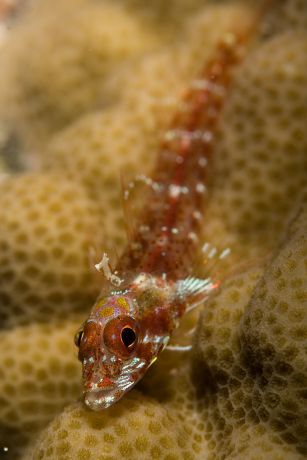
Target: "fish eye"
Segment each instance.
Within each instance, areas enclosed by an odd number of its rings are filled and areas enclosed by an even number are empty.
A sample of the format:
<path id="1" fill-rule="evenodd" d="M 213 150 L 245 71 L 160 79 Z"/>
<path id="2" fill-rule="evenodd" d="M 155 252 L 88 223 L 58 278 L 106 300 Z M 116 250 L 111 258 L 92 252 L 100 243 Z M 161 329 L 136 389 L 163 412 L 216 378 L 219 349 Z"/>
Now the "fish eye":
<path id="1" fill-rule="evenodd" d="M 84 332 L 83 329 L 81 329 L 75 334 L 74 339 L 75 346 L 76 345 L 79 349 L 81 342 Z"/>
<path id="2" fill-rule="evenodd" d="M 137 345 L 138 339 L 138 334 L 139 328 L 137 323 L 132 317 L 126 316 L 120 316 L 110 320 L 106 325 L 103 334 L 103 338 L 104 344 L 111 352 L 116 354 L 124 359 L 129 358 L 135 349 Z"/>
<path id="3" fill-rule="evenodd" d="M 135 330 L 128 326 L 126 326 L 122 329 L 121 334 L 121 338 L 122 342 L 128 349 L 132 348 L 136 341 L 136 335 Z"/>

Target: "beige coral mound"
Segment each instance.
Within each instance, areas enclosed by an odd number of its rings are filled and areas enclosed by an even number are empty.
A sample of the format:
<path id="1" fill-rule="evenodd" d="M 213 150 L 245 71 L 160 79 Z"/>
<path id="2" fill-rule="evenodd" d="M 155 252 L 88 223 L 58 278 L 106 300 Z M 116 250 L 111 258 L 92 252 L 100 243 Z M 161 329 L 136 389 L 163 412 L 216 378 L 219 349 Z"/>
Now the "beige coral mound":
<path id="1" fill-rule="evenodd" d="M 283 21 L 288 27 L 299 28 L 306 31 L 307 27 L 307 3 L 302 0 L 293 0 L 285 2 L 284 9 L 283 13 L 284 13 Z"/>
<path id="2" fill-rule="evenodd" d="M 19 322 L 28 322 L 37 319 L 48 321 L 50 317 L 82 309 L 86 311 L 94 300 L 99 288 L 99 281 L 94 277 L 90 267 L 90 247 L 95 244 L 98 235 L 102 235 L 101 224 L 96 208 L 81 187 L 60 176 L 29 174 L 5 179 L 0 184 L 0 308 L 2 325 L 13 325 Z"/>
<path id="3" fill-rule="evenodd" d="M 170 0 L 166 2 L 162 0 L 153 0 L 149 2 L 142 0 L 119 0 L 121 4 L 130 9 L 135 14 L 139 15 L 143 20 L 152 25 L 162 34 L 170 40 L 174 40 L 174 35 L 180 33 L 185 24 L 187 18 L 202 8 L 204 3 L 208 3 L 207 0 Z"/>
<path id="4" fill-rule="evenodd" d="M 114 91 L 119 87 L 124 86 L 123 103 L 132 111 L 137 113 L 142 122 L 156 130 L 156 135 L 160 135 L 168 128 L 174 114 L 178 108 L 178 103 L 188 84 L 197 79 L 207 60 L 212 54 L 218 41 L 233 30 L 233 24 L 249 24 L 253 16 L 253 9 L 242 4 L 215 5 L 211 4 L 202 8 L 198 13 L 187 18 L 185 26 L 180 35 L 180 39 L 174 40 L 171 45 L 158 52 L 149 54 L 136 65 L 133 69 L 113 76 L 110 85 Z"/>
<path id="5" fill-rule="evenodd" d="M 70 178 L 80 182 L 86 189 L 92 199 L 96 201 L 104 222 L 104 235 L 108 236 L 108 240 L 115 244 L 119 251 L 125 241 L 122 200 L 124 190 L 135 177 L 137 172 L 144 174 L 151 172 L 159 139 L 154 130 L 143 121 L 139 113 L 120 106 L 116 108 L 99 112 L 83 117 L 68 128 L 58 133 L 51 141 L 46 154 L 42 158 L 42 165 L 44 169 L 53 172 L 65 172 Z M 132 219 L 128 209 L 126 219 Z"/>
<path id="6" fill-rule="evenodd" d="M 306 208 L 290 231 L 290 239 L 285 243 L 276 257 L 269 265 L 259 280 L 259 270 L 240 275 L 225 283 L 220 293 L 206 305 L 198 329 L 193 365 L 194 371 L 194 381 L 200 397 L 199 401 L 207 424 L 209 446 L 213 445 L 214 451 L 213 458 L 268 458 L 303 458 L 307 451 L 306 439 L 306 340 L 307 336 L 306 313 L 306 293 L 303 279 L 306 279 L 306 259 L 307 242 L 305 234 L 306 222 Z"/>
<path id="7" fill-rule="evenodd" d="M 0 332 L 1 361 L 0 366 L 0 442 L 1 446 L 7 446 L 10 458 L 16 458 L 18 450 L 22 452 L 27 442 L 53 418 L 64 406 L 73 401 L 79 396 L 81 389 L 80 367 L 76 355 L 76 351 L 72 338 L 81 321 L 80 317 L 72 317 L 71 319 L 43 324 L 34 323 L 30 325 L 18 327 L 12 330 Z"/>
<path id="8" fill-rule="evenodd" d="M 210 447 L 210 459 L 216 459 L 227 458 L 234 450 L 237 443 L 240 439 L 235 430 L 254 421 L 254 411 L 249 402 L 249 394 L 253 386 L 252 378 L 247 378 L 246 370 L 238 358 L 240 350 L 239 329 L 240 320 L 261 272 L 258 268 L 253 268 L 244 274 L 238 275 L 228 280 L 217 295 L 205 305 L 198 327 L 196 335 L 194 352 L 192 358 L 193 382 L 197 390 L 198 410 L 202 412 L 205 425 L 206 438 Z M 243 440 L 243 446 L 249 445 Z"/>
<path id="9" fill-rule="evenodd" d="M 185 72 L 187 82 L 191 82 L 192 79 L 197 77 L 198 72 L 201 71 L 207 60 L 211 58 L 217 44 L 223 39 L 227 41 L 231 37 L 233 33 L 242 34 L 249 31 L 249 27 L 255 25 L 255 15 L 256 9 L 248 2 L 233 1 L 235 2 L 225 2 L 221 4 L 217 2 L 211 2 L 190 18 L 187 19 L 184 32 L 184 37 L 181 58 L 184 63 Z"/>
<path id="10" fill-rule="evenodd" d="M 145 397 L 134 391 L 106 412 L 97 413 L 85 409 L 83 405 L 77 404 L 70 406 L 44 431 L 31 456 L 32 460 L 55 459 L 59 460 L 70 459 L 116 460 L 123 458 L 133 460 L 151 459 L 176 460 L 193 460 L 200 457 L 199 450 L 202 440 L 198 438 L 191 440 L 191 427 L 184 421 L 178 421 L 176 413 L 169 408 L 164 407 L 155 401 Z M 202 456 L 205 451 L 205 441 L 202 446 Z"/>
<path id="11" fill-rule="evenodd" d="M 5 176 L 7 172 L 7 168 L 5 163 L 1 157 L 0 160 L 0 179 L 2 175 L 2 178 L 5 177 Z"/>
<path id="12" fill-rule="evenodd" d="M 243 318 L 242 329 L 246 351 L 246 357 L 250 372 L 259 387 L 258 393 L 262 400 L 258 408 L 258 413 L 269 419 L 270 427 L 287 442 L 297 445 L 302 453 L 307 454 L 307 408 L 306 404 L 307 392 L 307 352 L 306 348 L 307 338 L 307 293 L 306 288 L 307 266 L 307 240 L 306 236 L 307 210 L 305 205 L 300 215 L 282 250 L 274 260 L 269 270 L 258 285 Z"/>
<path id="13" fill-rule="evenodd" d="M 109 103 L 107 81 L 113 70 L 117 72 L 131 59 L 135 59 L 149 49 L 155 46 L 156 39 L 148 28 L 143 27 L 142 22 L 117 5 L 100 2 L 85 2 L 81 0 L 75 3 L 48 4 L 34 11 L 21 26 L 16 28 L 7 42 L 1 66 L 4 70 L 1 77 L 1 105 L 6 107 L 2 114 L 4 118 L 8 117 L 19 129 L 24 127 L 23 134 L 35 144 L 42 138 L 65 125 L 83 113 L 95 107 Z"/>
<path id="14" fill-rule="evenodd" d="M 303 460 L 305 456 L 298 454 L 296 450 L 290 445 L 284 443 L 280 443 L 276 437 L 271 435 L 263 425 L 246 425 L 235 431 L 236 441 L 235 439 L 236 449 L 226 458 L 232 460 Z"/>
<path id="15" fill-rule="evenodd" d="M 217 459 L 274 459 L 278 460 L 301 459 L 306 452 L 303 435 L 304 423 L 303 418 L 304 406 L 302 401 L 295 419 L 290 417 L 289 409 L 294 402 L 287 394 L 295 395 L 295 403 L 299 402 L 305 393 L 302 372 L 289 373 L 286 365 L 268 363 L 267 368 L 257 366 L 263 355 L 261 346 L 254 350 L 258 355 L 256 359 L 249 354 L 248 336 L 244 328 L 255 299 L 259 299 L 264 308 L 269 309 L 260 291 L 262 282 L 272 276 L 274 286 L 279 290 L 278 278 L 274 275 L 276 268 L 274 260 L 261 277 L 262 269 L 255 267 L 226 281 L 216 296 L 206 303 L 198 327 L 192 359 L 191 378 L 186 365 L 181 365 L 182 369 L 168 374 L 163 367 L 164 375 L 160 375 L 160 383 L 154 385 L 146 384 L 141 387 L 145 394 L 138 396 L 135 410 L 130 406 L 136 395 L 133 391 L 108 412 L 97 413 L 89 412 L 82 406 L 69 408 L 45 430 L 33 451 L 33 458 L 79 458 L 99 458 L 98 451 L 102 459 L 139 458 L 170 458 L 168 449 L 171 445 L 174 458 Z M 283 263 L 288 251 L 295 258 L 294 248 L 298 245 L 300 254 L 307 249 L 304 233 L 306 217 L 294 223 L 292 241 L 283 247 L 278 257 L 285 272 L 290 275 L 294 263 Z M 148 404 L 146 393 L 155 398 L 151 403 L 155 422 L 160 422 L 161 411 L 166 411 L 176 422 L 165 425 L 168 438 L 174 441 L 163 444 L 157 440 L 148 424 L 143 418 Z M 143 450 L 142 454 L 138 452 L 136 436 L 141 434 L 151 442 L 160 447 L 160 453 L 152 447 Z M 186 442 L 191 451 L 183 454 L 177 450 L 175 439 L 182 438 L 182 429 L 186 425 Z M 288 418 L 287 429 L 283 432 L 285 424 L 278 423 L 278 405 L 284 403 L 287 410 L 283 415 Z M 293 305 L 293 315 L 287 316 L 287 323 L 296 326 L 298 309 Z M 294 293 L 292 281 L 284 289 L 283 296 Z M 167 374 L 167 393 L 160 388 Z M 304 361 L 302 349 L 297 355 L 298 363 Z M 250 330 L 263 335 L 258 324 Z M 276 321 L 271 321 L 268 325 L 271 337 L 271 329 L 275 327 Z M 137 421 L 143 429 L 133 426 Z M 271 381 L 266 380 L 271 372 Z M 76 429 L 80 430 L 78 435 L 74 434 Z M 305 267 L 303 259 L 300 268 Z M 271 352 L 267 359 L 273 358 Z M 146 378 L 150 381 L 150 372 Z M 156 428 L 158 434 L 162 429 Z M 274 395 L 278 388 L 279 393 Z"/>
<path id="16" fill-rule="evenodd" d="M 306 183 L 305 173 L 307 166 L 307 138 L 305 124 L 307 113 L 305 101 L 307 97 L 307 34 L 301 32 L 280 34 L 266 41 L 251 52 L 237 73 L 235 83 L 226 105 L 221 120 L 213 171 L 212 195 L 207 215 L 208 222 L 206 237 L 213 243 L 218 239 L 231 246 L 245 258 L 248 252 L 257 256 L 273 248 L 282 229 L 286 227 L 289 214 L 300 198 L 302 188 Z"/>
<path id="17" fill-rule="evenodd" d="M 292 29 L 301 30 L 306 32 L 307 28 L 307 3 L 303 0 L 289 0 L 287 1 L 283 1 L 276 4 L 276 11 L 272 12 L 271 16 L 270 27 L 273 32 L 287 30 Z"/>
<path id="18" fill-rule="evenodd" d="M 0 370 L 0 446 L 9 445 L 9 460 L 16 460 L 18 451 L 25 460 L 149 460 L 300 460 L 307 456 L 306 282 L 307 256 L 306 224 L 307 216 L 305 204 L 298 217 L 294 214 L 305 194 L 307 162 L 306 110 L 307 90 L 307 34 L 305 26 L 305 4 L 300 0 L 276 2 L 271 30 L 265 28 L 251 43 L 245 61 L 239 65 L 223 111 L 215 146 L 201 239 L 222 250 L 231 247 L 230 272 L 214 295 L 203 305 L 191 352 L 174 355 L 166 350 L 135 389 L 105 412 L 89 412 L 81 402 L 70 405 L 60 414 L 62 407 L 82 395 L 79 385 L 81 371 L 72 340 L 79 323 L 74 312 L 81 311 L 84 320 L 102 282 L 91 272 L 89 256 L 91 246 L 104 249 L 114 246 L 120 252 L 125 238 L 121 208 L 120 174 L 125 184 L 137 173 L 148 175 L 156 156 L 160 136 L 179 104 L 182 89 L 199 83 L 195 78 L 221 38 L 231 38 L 230 31 L 250 24 L 256 2 L 220 2 L 178 1 L 178 23 L 168 27 L 173 42 L 156 53 L 142 56 L 156 41 L 147 25 L 157 23 L 162 11 L 167 13 L 153 35 L 166 30 L 175 14 L 173 2 L 128 0 L 118 3 L 92 0 L 41 0 L 41 17 L 32 15 L 16 28 L 16 37 L 7 41 L 13 59 L 9 70 L 20 76 L 5 87 L 13 104 L 1 106 L 35 144 L 53 133 L 36 156 L 41 171 L 5 179 L 0 185 L 0 306 L 2 325 L 12 326 L 0 334 L 1 355 Z M 196 311 L 184 318 L 178 336 L 193 328 L 198 316 Z M 128 202 L 126 220 L 132 226 L 133 211 Z M 101 20 L 106 11 L 112 20 Z M 293 218 L 289 232 L 283 232 Z M 149 20 L 143 21 L 146 8 Z"/>

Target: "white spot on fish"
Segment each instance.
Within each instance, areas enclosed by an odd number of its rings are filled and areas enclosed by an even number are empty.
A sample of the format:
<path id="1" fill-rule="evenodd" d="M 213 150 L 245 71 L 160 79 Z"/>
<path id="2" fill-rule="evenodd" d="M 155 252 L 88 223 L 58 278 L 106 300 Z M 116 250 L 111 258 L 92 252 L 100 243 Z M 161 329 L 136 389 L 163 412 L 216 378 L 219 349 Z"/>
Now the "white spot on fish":
<path id="1" fill-rule="evenodd" d="M 188 194 L 189 190 L 187 187 L 183 186 L 179 186 L 175 184 L 170 184 L 169 187 L 169 196 L 174 199 L 179 197 L 181 193 L 182 194 Z"/>
<path id="2" fill-rule="evenodd" d="M 210 131 L 204 131 L 202 134 L 202 138 L 201 136 L 202 141 L 208 144 L 210 144 L 213 140 L 213 133 Z"/>
<path id="3" fill-rule="evenodd" d="M 193 214 L 193 218 L 199 221 L 200 219 L 201 221 L 202 215 L 199 211 L 198 211 L 194 211 Z"/>
<path id="4" fill-rule="evenodd" d="M 196 233 L 192 232 L 189 232 L 188 235 L 187 235 L 190 240 L 194 241 L 198 241 L 198 237 L 197 237 Z"/>
<path id="5" fill-rule="evenodd" d="M 206 189 L 205 185 L 201 183 L 198 183 L 196 186 L 196 192 L 199 193 L 205 193 Z"/>
<path id="6" fill-rule="evenodd" d="M 202 166 L 202 168 L 207 166 L 208 162 L 209 161 L 205 158 L 203 157 L 199 159 L 198 164 L 201 168 Z"/>
<path id="7" fill-rule="evenodd" d="M 222 251 L 219 257 L 220 259 L 224 259 L 226 257 L 231 253 L 231 249 L 230 248 L 226 248 L 226 249 Z"/>

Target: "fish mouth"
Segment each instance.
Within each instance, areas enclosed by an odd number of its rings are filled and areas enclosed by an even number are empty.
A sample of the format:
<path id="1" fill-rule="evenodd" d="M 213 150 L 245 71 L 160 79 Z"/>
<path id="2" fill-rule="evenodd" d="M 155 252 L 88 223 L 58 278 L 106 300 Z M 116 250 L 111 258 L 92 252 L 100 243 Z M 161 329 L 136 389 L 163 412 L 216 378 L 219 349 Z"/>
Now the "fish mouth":
<path id="1" fill-rule="evenodd" d="M 92 410 L 96 411 L 100 411 L 108 408 L 121 399 L 124 394 L 133 388 L 143 375 L 145 371 L 141 372 L 144 368 L 146 363 L 144 360 L 134 359 L 122 367 L 120 375 L 112 377 L 97 375 L 96 373 L 90 375 L 89 378 L 84 380 L 84 390 L 83 392 L 85 405 Z"/>
<path id="2" fill-rule="evenodd" d="M 84 402 L 86 406 L 92 410 L 97 411 L 101 410 L 106 409 L 116 402 L 119 398 L 116 391 L 114 387 L 111 387 L 107 389 L 96 389 L 88 390 L 84 391 Z"/>
<path id="3" fill-rule="evenodd" d="M 98 384 L 86 385 L 83 392 L 84 398 L 84 402 L 87 407 L 95 411 L 106 409 L 122 398 L 123 395 L 129 390 L 137 383 L 138 379 L 133 379 L 131 375 L 127 375 L 123 374 L 114 381 L 109 380 L 111 379 L 106 379 Z"/>

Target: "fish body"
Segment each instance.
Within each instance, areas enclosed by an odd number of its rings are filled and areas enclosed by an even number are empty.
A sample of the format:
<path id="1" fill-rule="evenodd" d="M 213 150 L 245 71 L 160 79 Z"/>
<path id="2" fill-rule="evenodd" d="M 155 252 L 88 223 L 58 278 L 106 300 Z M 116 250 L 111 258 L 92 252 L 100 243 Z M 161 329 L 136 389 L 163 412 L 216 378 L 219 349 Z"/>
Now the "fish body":
<path id="1" fill-rule="evenodd" d="M 219 117 L 235 65 L 240 60 L 241 40 L 239 36 L 232 35 L 228 42 L 221 42 L 217 47 L 215 55 L 207 64 L 199 78 L 193 82 L 181 101 L 179 109 L 161 143 L 155 170 L 144 198 L 146 203 L 142 214 L 141 221 L 119 262 L 117 270 L 126 276 L 133 270 L 135 274 L 143 272 L 154 274 L 172 281 L 186 278 L 190 273 L 191 262 L 195 257 L 195 251 L 198 241 L 197 237 L 202 217 L 207 190 L 207 177 L 214 146 L 215 136 Z"/>
<path id="2" fill-rule="evenodd" d="M 121 278 L 115 287 L 110 283 L 105 287 L 75 340 L 79 348 L 79 358 L 83 365 L 84 397 L 86 405 L 95 410 L 107 408 L 118 400 L 142 378 L 146 371 L 167 344 L 173 332 L 178 326 L 180 319 L 192 305 L 203 300 L 219 284 L 218 280 L 194 278 L 191 272 L 197 250 L 199 228 L 205 201 L 208 170 L 214 147 L 214 142 L 220 113 L 232 79 L 234 69 L 244 54 L 242 50 L 249 34 L 242 33 L 229 36 L 218 44 L 213 57 L 206 65 L 199 78 L 195 80 L 182 99 L 179 109 L 163 139 L 152 178 L 145 178 L 149 185 L 144 200 L 145 204 L 138 226 L 117 265 L 115 273 L 119 273 Z"/>

